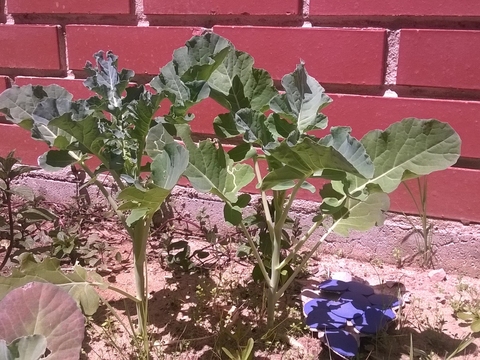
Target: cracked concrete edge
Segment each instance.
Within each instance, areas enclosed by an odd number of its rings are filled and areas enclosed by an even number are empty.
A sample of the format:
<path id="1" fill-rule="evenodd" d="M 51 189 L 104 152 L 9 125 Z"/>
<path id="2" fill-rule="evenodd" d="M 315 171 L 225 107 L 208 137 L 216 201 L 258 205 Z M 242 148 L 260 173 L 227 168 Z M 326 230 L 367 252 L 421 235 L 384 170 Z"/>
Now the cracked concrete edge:
<path id="1" fill-rule="evenodd" d="M 415 224 L 420 224 L 419 217 L 411 217 L 409 222 L 404 215 L 388 213 L 383 226 L 375 227 L 365 232 L 352 231 L 349 237 L 344 237 L 334 234 L 330 235 L 318 251 L 318 258 L 324 252 L 368 262 L 378 266 L 384 263 L 399 264 L 399 259 L 413 257 L 412 261 L 404 264 L 416 266 L 420 265 L 421 255 L 415 257 L 422 240 L 412 233 L 411 221 Z M 430 219 L 433 231 L 434 264 L 436 268 L 443 268 L 448 272 L 461 276 L 480 277 L 480 250 L 478 250 L 478 239 L 480 239 L 480 224 L 466 225 L 456 221 Z M 188 187 L 177 186 L 168 201 L 174 216 L 187 218 L 194 220 L 200 211 L 204 210 L 212 227 L 216 226 L 219 234 L 225 236 L 237 233 L 235 228 L 225 223 L 223 216 L 223 203 L 212 195 L 200 193 Z M 69 172 L 49 173 L 37 171 L 21 177 L 19 184 L 30 186 L 36 193 L 44 196 L 48 201 L 60 203 L 73 203 L 77 192 L 78 184 L 68 180 Z M 298 218 L 306 232 L 319 204 L 311 201 L 298 200 L 292 207 L 291 218 Z M 91 186 L 88 190 L 92 202 L 106 202 L 96 187 Z M 307 247 L 319 239 L 322 233 L 321 229 L 308 240 Z M 251 205 L 260 198 L 253 194 Z M 254 212 L 253 207 L 245 209 L 247 214 Z M 111 184 L 105 177 L 106 185 Z"/>

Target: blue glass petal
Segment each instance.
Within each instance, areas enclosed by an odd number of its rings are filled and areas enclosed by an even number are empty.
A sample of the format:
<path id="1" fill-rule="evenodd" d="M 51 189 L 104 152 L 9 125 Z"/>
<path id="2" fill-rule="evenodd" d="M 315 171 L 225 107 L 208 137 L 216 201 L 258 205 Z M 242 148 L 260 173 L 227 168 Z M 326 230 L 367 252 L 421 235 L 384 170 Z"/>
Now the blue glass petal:
<path id="1" fill-rule="evenodd" d="M 359 316 L 363 315 L 364 309 L 355 306 L 355 304 L 351 301 L 345 301 L 333 302 L 333 301 L 328 304 L 328 306 L 331 312 L 335 315 L 349 320 Z"/>
<path id="2" fill-rule="evenodd" d="M 311 310 L 306 317 L 306 323 L 310 328 L 319 330 L 332 329 L 338 329 L 342 328 L 346 326 L 346 319 L 338 316 L 328 311 L 324 306 L 321 301 L 318 306 L 313 305 L 309 306 Z"/>
<path id="3" fill-rule="evenodd" d="M 366 309 L 363 315 L 352 320 L 354 325 L 356 329 L 362 333 L 372 335 L 385 328 L 387 324 L 391 319 L 385 311 L 373 307 L 369 307 L 371 308 Z"/>
<path id="4" fill-rule="evenodd" d="M 348 283 L 348 290 L 365 296 L 369 296 L 373 294 L 374 294 L 374 292 L 373 288 L 368 285 L 359 282 L 353 281 L 349 282 Z"/>
<path id="5" fill-rule="evenodd" d="M 329 300 L 320 298 L 316 299 L 313 299 L 304 304 L 303 311 L 303 312 L 306 317 L 310 313 L 315 309 L 317 308 L 321 309 L 323 308 L 326 312 L 329 311 L 328 305 L 326 304 L 330 301 Z"/>
<path id="6" fill-rule="evenodd" d="M 357 341 L 354 336 L 350 333 L 346 331 L 342 330 L 338 330 L 334 331 L 325 331 L 325 338 L 324 343 L 336 353 L 344 357 L 353 357 L 357 355 L 358 351 L 358 345 Z"/>
<path id="7" fill-rule="evenodd" d="M 363 309 L 363 310 L 372 305 L 370 301 L 367 298 L 367 297 L 361 294 L 355 292 L 349 291 L 345 291 L 347 292 L 342 293 L 339 298 L 339 301 L 345 300 L 346 301 L 351 301 L 355 307 L 359 309 Z"/>
<path id="8" fill-rule="evenodd" d="M 368 299 L 372 304 L 383 309 L 385 309 L 397 307 L 401 305 L 401 303 L 400 299 L 395 296 L 384 294 L 376 294 L 369 296 Z"/>
<path id="9" fill-rule="evenodd" d="M 319 289 L 323 291 L 331 292 L 335 292 L 339 293 L 345 291 L 348 287 L 348 283 L 345 282 L 340 280 L 331 279 L 323 282 L 319 285 Z"/>
<path id="10" fill-rule="evenodd" d="M 376 306 L 372 306 L 372 307 L 377 309 L 383 311 L 384 315 L 388 318 L 388 321 L 392 321 L 396 319 L 397 315 L 396 314 L 393 310 L 389 308 L 390 309 L 382 309 L 382 307 Z"/>

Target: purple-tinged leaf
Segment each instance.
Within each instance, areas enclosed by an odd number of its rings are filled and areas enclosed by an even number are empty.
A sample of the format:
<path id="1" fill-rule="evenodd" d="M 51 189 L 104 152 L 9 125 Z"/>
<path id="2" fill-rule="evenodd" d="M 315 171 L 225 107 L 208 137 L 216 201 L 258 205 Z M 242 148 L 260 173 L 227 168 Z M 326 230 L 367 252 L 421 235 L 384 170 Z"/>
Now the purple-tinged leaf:
<path id="1" fill-rule="evenodd" d="M 51 360 L 78 359 L 84 335 L 84 318 L 76 303 L 67 292 L 52 284 L 46 283 L 32 282 L 20 288 L 16 288 L 7 294 L 0 302 L 0 338 L 9 343 L 20 337 L 37 334 L 45 336 L 50 354 L 45 359 Z"/>

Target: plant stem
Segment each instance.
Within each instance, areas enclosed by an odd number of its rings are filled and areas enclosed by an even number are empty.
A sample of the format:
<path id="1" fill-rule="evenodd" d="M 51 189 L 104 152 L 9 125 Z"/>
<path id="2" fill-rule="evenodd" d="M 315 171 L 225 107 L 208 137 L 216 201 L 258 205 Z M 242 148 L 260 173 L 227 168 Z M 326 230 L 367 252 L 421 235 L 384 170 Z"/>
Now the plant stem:
<path id="1" fill-rule="evenodd" d="M 143 342 L 147 360 L 149 356 L 149 346 L 147 330 L 147 321 L 148 315 L 147 311 L 148 307 L 148 290 L 146 282 L 145 271 L 146 248 L 152 216 L 153 215 L 148 215 L 143 219 L 138 220 L 134 228 L 132 240 L 133 240 L 134 264 L 134 270 L 137 300 L 139 300 L 136 304 L 138 320 L 138 334 Z"/>
<path id="2" fill-rule="evenodd" d="M 313 224 L 310 228 L 302 237 L 297 243 L 295 246 L 289 253 L 279 266 L 281 268 L 282 268 L 290 262 L 299 252 L 303 246 L 310 237 L 317 229 L 322 223 L 324 221 L 318 221 Z"/>
<path id="3" fill-rule="evenodd" d="M 267 272 L 260 254 L 259 253 L 255 243 L 254 242 L 248 230 L 242 221 L 240 224 L 240 226 L 243 232 L 246 237 L 249 244 L 252 250 L 254 256 L 256 260 L 259 265 L 261 271 L 264 278 L 267 283 L 271 280 Z"/>
<path id="4" fill-rule="evenodd" d="M 277 292 L 276 300 L 278 301 L 279 299 L 290 285 L 306 264 L 309 259 L 311 258 L 318 248 L 325 240 L 340 222 L 340 221 L 344 219 L 342 216 L 341 218 L 335 221 L 322 236 L 316 244 L 312 248 L 303 258 L 301 262 L 295 269 L 291 276 L 287 280 Z"/>
<path id="5" fill-rule="evenodd" d="M 282 211 L 283 203 L 279 203 L 277 199 L 279 195 L 277 191 L 274 191 L 274 199 L 273 203 L 275 207 L 275 222 L 272 246 L 271 269 L 270 282 L 268 282 L 267 314 L 267 325 L 269 328 L 273 327 L 275 318 L 276 296 L 280 278 L 281 272 L 279 268 L 281 249 L 282 231 L 283 227 L 280 221 L 284 217 Z"/>
<path id="6" fill-rule="evenodd" d="M 268 229 L 269 234 L 272 241 L 273 243 L 274 225 L 272 219 L 266 194 L 266 192 L 262 190 L 261 193 L 262 205 L 265 213 L 265 217 Z M 259 166 L 258 161 L 256 157 L 253 158 L 254 164 L 255 172 L 259 186 L 261 187 L 262 183 L 262 177 Z"/>
<path id="7" fill-rule="evenodd" d="M 5 194 L 5 199 L 7 206 L 8 217 L 9 227 L 9 245 L 6 252 L 5 256 L 0 266 L 0 270 L 3 269 L 12 253 L 15 241 L 14 234 L 14 224 L 13 213 L 10 188 L 10 180 L 8 178 L 4 180 L 6 187 L 4 194 Z"/>

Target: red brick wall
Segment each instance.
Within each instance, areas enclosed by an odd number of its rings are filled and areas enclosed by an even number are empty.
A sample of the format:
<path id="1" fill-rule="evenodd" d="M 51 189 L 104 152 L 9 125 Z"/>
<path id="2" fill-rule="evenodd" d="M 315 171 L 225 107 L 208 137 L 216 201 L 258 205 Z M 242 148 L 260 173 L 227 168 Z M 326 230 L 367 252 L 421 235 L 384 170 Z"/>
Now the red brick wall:
<path id="1" fill-rule="evenodd" d="M 27 0 L 0 1 L 0 55 L 0 91 L 12 85 L 59 83 L 79 97 L 86 97 L 90 94 L 82 85 L 84 63 L 98 50 L 112 50 L 120 56 L 120 65 L 135 70 L 141 81 L 148 81 L 171 57 L 172 51 L 206 27 L 230 39 L 240 49 L 252 53 L 258 66 L 266 68 L 276 80 L 291 70 L 303 58 L 310 73 L 323 84 L 335 101 L 326 109 L 331 125 L 351 125 L 356 136 L 360 137 L 370 129 L 387 127 L 390 123 L 406 117 L 435 118 L 451 123 L 463 139 L 462 158 L 456 167 L 429 177 L 429 212 L 434 217 L 480 222 L 480 191 L 476 191 L 480 178 L 480 81 L 480 2 L 469 0 L 447 0 L 429 1 L 407 0 L 277 0 L 263 1 L 243 0 L 204 1 L 182 0 L 65 0 L 49 1 Z M 45 150 L 44 144 L 31 140 L 28 133 L 14 126 L 0 123 L 0 156 L 15 148 L 25 163 L 36 163 L 36 157 Z M 212 135 L 212 120 L 221 108 L 211 100 L 194 107 L 197 117 L 193 124 L 194 131 Z M 392 210 L 414 212 L 414 207 L 404 190 L 392 195 Z M 386 90 L 396 91 L 398 98 L 382 97 Z M 303 197 L 312 199 L 313 194 L 305 193 Z"/>

